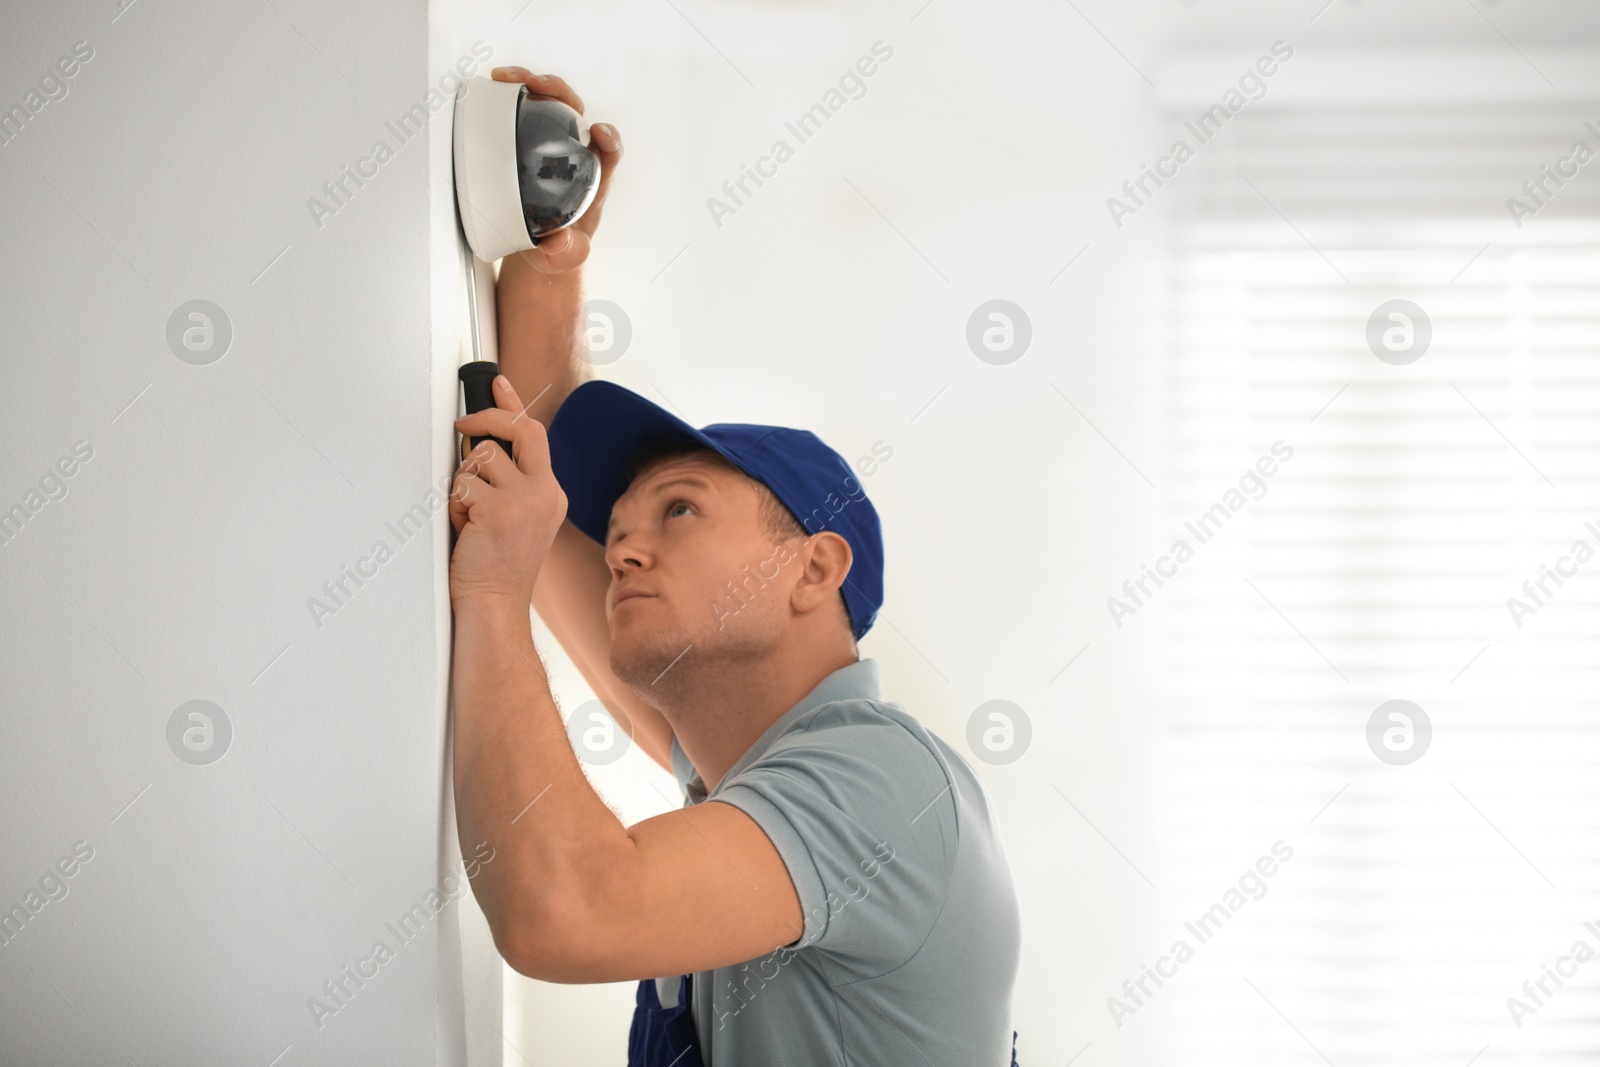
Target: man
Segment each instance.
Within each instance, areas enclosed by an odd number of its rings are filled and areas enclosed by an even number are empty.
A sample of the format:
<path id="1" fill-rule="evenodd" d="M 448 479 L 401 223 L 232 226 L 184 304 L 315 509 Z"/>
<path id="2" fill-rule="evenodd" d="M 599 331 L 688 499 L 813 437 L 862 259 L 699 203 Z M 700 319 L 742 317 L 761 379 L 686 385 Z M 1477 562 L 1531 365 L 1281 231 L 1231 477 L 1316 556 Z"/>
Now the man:
<path id="1" fill-rule="evenodd" d="M 933 1063 L 999 1067 L 1015 1060 L 1011 1013 L 1020 945 L 1017 900 L 996 820 L 980 783 L 960 755 L 881 693 L 876 661 L 858 658 L 856 641 L 872 624 L 882 598 L 882 543 L 877 515 L 845 461 L 806 431 L 734 423 L 696 429 L 640 396 L 604 381 L 582 383 L 581 270 L 622 152 L 615 128 L 596 123 L 590 136 L 604 173 L 594 204 L 579 223 L 531 253 L 503 260 L 497 292 L 502 376 L 494 384 L 497 407 L 457 420 L 461 433 L 512 441 L 512 456 L 484 441 L 458 473 L 451 501 L 455 784 L 460 841 L 491 841 L 497 856 L 472 881 L 501 953 L 519 973 L 554 982 L 640 980 L 629 1063 L 721 1066 Z M 530 601 L 633 742 L 675 776 L 686 797 L 683 808 L 625 827 L 590 786 L 569 741 L 531 635 Z M 583 108 L 563 81 L 505 67 L 494 75 Z"/>

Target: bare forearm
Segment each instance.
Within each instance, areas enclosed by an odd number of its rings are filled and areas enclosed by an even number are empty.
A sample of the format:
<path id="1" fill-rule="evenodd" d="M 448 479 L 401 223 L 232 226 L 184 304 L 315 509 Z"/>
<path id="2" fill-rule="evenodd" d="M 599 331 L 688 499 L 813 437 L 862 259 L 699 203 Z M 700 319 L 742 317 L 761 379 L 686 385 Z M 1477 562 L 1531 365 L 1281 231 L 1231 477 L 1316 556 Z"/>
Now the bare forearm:
<path id="1" fill-rule="evenodd" d="M 525 257 L 511 256 L 502 261 L 496 290 L 501 367 L 520 397 L 539 397 L 529 408 L 529 415 L 547 427 L 567 395 L 589 377 L 579 316 L 582 300 L 581 268 L 546 276 L 537 271 Z M 542 570 L 532 599 L 537 611 L 597 696 L 625 712 L 630 736 L 651 759 L 670 771 L 671 728 L 656 709 L 637 697 L 616 678 L 609 666 L 610 635 L 604 607 L 610 576 L 601 548 L 570 523 L 564 523 Z"/>
<path id="2" fill-rule="evenodd" d="M 534 607 L 597 696 L 621 712 L 627 721 L 619 722 L 634 743 L 664 769 L 671 771 L 670 751 L 673 730 L 659 710 L 645 702 L 616 677 L 610 666 L 610 633 L 604 607 L 610 579 L 602 548 L 569 522 L 564 522 L 538 575 L 533 597 Z"/>
<path id="3" fill-rule="evenodd" d="M 528 415 L 548 427 L 556 412 L 569 393 L 588 378 L 588 364 L 583 357 L 582 332 L 579 313 L 582 302 L 582 268 L 546 274 L 535 268 L 530 257 L 514 255 L 502 259 L 496 293 L 500 367 L 520 396 L 529 401 Z"/>
<path id="4" fill-rule="evenodd" d="M 454 704 L 454 774 L 458 831 L 461 841 L 488 841 L 495 847 L 496 861 L 482 865 L 473 887 L 503 954 L 515 963 L 533 958 L 538 946 L 556 946 L 567 933 L 581 925 L 578 917 L 605 897 L 598 889 L 633 852 L 627 831 L 591 787 L 573 755 L 532 638 L 526 605 L 462 601 L 457 604 L 452 681 Z"/>

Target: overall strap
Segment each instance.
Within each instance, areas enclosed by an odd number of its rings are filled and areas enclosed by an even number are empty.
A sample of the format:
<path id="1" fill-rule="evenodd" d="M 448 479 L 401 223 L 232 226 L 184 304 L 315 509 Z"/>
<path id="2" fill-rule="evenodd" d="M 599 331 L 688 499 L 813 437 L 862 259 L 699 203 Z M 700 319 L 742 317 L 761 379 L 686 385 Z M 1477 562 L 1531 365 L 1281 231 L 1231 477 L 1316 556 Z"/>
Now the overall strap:
<path id="1" fill-rule="evenodd" d="M 636 993 L 636 1005 L 629 1036 L 628 1067 L 703 1067 L 694 1020 L 692 1001 L 692 975 L 677 976 L 679 994 L 673 1007 L 663 1007 L 658 992 L 657 982 L 670 980 L 646 979 L 640 981 Z"/>

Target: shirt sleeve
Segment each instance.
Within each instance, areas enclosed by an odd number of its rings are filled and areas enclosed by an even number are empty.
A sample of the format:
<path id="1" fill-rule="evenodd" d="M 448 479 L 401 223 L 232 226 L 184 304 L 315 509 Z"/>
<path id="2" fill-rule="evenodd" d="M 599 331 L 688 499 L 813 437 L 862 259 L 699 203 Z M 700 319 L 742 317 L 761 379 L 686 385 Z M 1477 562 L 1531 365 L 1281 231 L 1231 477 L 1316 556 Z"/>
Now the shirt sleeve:
<path id="1" fill-rule="evenodd" d="M 762 827 L 785 863 L 800 900 L 805 925 L 789 949 L 816 948 L 851 962 L 860 974 L 871 976 L 901 965 L 915 953 L 930 932 L 944 903 L 955 858 L 958 827 L 950 777 L 923 736 L 862 701 L 822 707 L 805 729 L 790 732 L 710 798 L 739 807 Z"/>

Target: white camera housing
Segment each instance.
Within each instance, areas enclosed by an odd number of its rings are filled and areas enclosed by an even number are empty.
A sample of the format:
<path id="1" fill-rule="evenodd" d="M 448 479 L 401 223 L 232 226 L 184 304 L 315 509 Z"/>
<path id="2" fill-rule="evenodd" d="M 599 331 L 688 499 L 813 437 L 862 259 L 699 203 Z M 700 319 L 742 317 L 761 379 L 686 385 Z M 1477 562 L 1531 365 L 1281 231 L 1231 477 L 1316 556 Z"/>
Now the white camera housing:
<path id="1" fill-rule="evenodd" d="M 593 202 L 601 174 L 598 158 L 588 146 L 587 130 L 577 112 L 559 100 L 529 95 L 524 83 L 473 77 L 459 90 L 454 111 L 454 179 L 459 215 L 466 240 L 477 258 L 489 262 L 536 247 L 542 238 L 574 223 Z"/>

